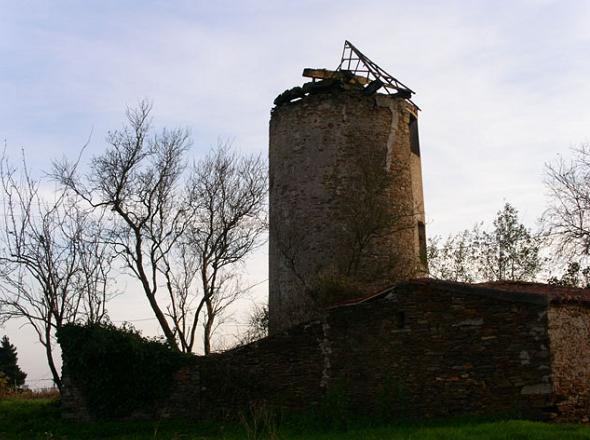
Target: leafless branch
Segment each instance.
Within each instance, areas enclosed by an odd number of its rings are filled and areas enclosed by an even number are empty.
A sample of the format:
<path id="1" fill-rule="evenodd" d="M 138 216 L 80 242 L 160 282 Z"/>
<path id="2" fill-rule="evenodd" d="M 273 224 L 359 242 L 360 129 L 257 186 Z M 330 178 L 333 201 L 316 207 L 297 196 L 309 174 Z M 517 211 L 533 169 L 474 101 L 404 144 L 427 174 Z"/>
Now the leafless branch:
<path id="1" fill-rule="evenodd" d="M 100 228 L 101 219 L 96 214 L 81 208 L 79 199 L 68 196 L 64 191 L 51 193 L 50 197 L 42 195 L 42 182 L 31 177 L 23 155 L 21 171 L 10 165 L 5 152 L 0 161 L 0 182 L 4 201 L 1 231 L 0 270 L 0 319 L 23 318 L 32 326 L 45 349 L 48 363 L 56 385 L 61 386 L 60 375 L 56 368 L 53 356 L 55 332 L 67 323 L 85 320 L 100 322 L 106 318 L 105 305 L 111 295 L 108 281 L 111 268 L 111 257 L 105 245 L 96 240 L 96 230 Z"/>

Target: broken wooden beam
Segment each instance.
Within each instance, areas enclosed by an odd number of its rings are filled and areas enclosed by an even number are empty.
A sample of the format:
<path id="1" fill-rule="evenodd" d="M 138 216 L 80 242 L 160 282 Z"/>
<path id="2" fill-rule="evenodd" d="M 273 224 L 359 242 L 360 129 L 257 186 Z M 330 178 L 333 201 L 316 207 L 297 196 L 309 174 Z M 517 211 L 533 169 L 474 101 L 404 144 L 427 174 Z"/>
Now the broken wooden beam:
<path id="1" fill-rule="evenodd" d="M 365 86 L 371 82 L 371 80 L 365 77 L 353 74 L 352 72 L 346 70 L 342 70 L 334 71 L 326 69 L 322 69 L 304 68 L 302 76 L 310 78 L 323 80 L 324 79 L 336 79 L 345 82 L 350 82 Z"/>

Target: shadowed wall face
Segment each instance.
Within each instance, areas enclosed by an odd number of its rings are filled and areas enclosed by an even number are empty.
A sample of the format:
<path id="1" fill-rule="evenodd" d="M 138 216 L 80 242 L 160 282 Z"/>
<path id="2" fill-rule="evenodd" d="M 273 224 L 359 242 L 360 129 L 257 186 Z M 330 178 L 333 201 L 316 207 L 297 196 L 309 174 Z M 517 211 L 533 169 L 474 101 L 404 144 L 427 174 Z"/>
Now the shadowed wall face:
<path id="1" fill-rule="evenodd" d="M 470 286 L 428 281 L 401 283 L 386 297 L 376 301 L 331 309 L 319 320 L 293 327 L 284 332 L 220 355 L 198 358 L 197 367 L 179 381 L 176 396 L 184 400 L 173 402 L 176 407 L 170 414 L 205 417 L 249 408 L 253 402 L 266 402 L 289 410 L 321 409 L 322 403 L 332 402 L 352 414 L 376 415 L 394 418 L 415 417 L 442 417 L 464 415 L 508 415 L 541 419 L 570 417 L 569 407 L 556 408 L 549 337 L 546 298 L 542 296 L 510 294 Z M 568 353 L 564 353 L 566 362 L 579 363 Z M 197 389 L 198 397 L 186 394 Z"/>
<path id="2" fill-rule="evenodd" d="M 286 331 L 224 353 L 194 358 L 192 363 L 178 371 L 168 399 L 157 400 L 155 408 L 147 408 L 156 416 L 208 418 L 242 413 L 262 403 L 284 409 L 320 411 L 330 401 L 349 413 L 395 417 L 442 417 L 464 415 L 506 416 L 575 421 L 586 420 L 590 407 L 588 340 L 590 328 L 590 301 L 554 303 L 554 292 L 537 293 L 431 280 L 415 280 L 398 284 L 372 301 L 330 309 L 318 320 L 294 326 Z M 68 376 L 67 367 L 64 372 L 66 389 L 62 401 L 64 413 L 73 417 L 85 417 L 84 399 Z"/>
<path id="3" fill-rule="evenodd" d="M 420 258 L 424 219 L 424 213 L 416 114 L 417 108 L 405 99 L 388 95 L 366 96 L 357 91 L 341 91 L 307 96 L 301 100 L 276 107 L 272 113 L 270 125 L 270 198 L 269 289 L 270 332 L 274 333 L 311 318 L 324 308 L 348 299 L 373 293 L 398 281 L 425 274 L 425 262 Z"/>

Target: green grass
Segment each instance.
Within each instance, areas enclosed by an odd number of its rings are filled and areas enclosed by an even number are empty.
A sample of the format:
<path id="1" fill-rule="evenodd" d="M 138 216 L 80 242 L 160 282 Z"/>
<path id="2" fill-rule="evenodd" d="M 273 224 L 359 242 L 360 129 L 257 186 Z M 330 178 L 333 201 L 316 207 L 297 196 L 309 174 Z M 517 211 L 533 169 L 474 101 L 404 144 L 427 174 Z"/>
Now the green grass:
<path id="1" fill-rule="evenodd" d="M 177 440 L 200 439 L 223 439 L 223 425 L 208 423 L 196 423 L 181 421 L 164 421 L 160 422 L 136 421 L 117 421 L 79 422 L 61 419 L 58 402 L 54 400 L 22 400 L 6 400 L 0 401 L 0 440 L 24 439 L 29 440 L 41 439 L 45 440 L 110 439 L 125 440 L 138 439 L 173 439 Z"/>
<path id="2" fill-rule="evenodd" d="M 63 440 L 87 439 L 148 440 L 195 440 L 199 439 L 228 440 L 263 438 L 286 440 L 302 439 L 317 440 L 377 440 L 396 439 L 419 440 L 444 439 L 521 439 L 590 439 L 590 428 L 582 425 L 562 425 L 518 420 L 486 421 L 472 419 L 402 423 L 374 426 L 367 422 L 356 422 L 354 426 L 331 428 L 300 419 L 294 419 L 284 423 L 273 435 L 256 437 L 249 433 L 244 423 L 197 422 L 180 420 L 153 422 L 144 421 L 94 422 L 78 422 L 61 420 L 58 403 L 48 400 L 2 400 L 0 404 L 0 440 L 24 439 Z"/>

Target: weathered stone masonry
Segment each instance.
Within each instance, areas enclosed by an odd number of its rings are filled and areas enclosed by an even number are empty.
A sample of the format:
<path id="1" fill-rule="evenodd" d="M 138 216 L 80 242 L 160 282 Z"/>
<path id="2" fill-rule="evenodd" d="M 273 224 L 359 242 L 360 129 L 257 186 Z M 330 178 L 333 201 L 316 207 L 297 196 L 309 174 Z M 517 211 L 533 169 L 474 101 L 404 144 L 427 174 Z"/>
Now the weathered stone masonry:
<path id="1" fill-rule="evenodd" d="M 300 100 L 274 108 L 271 115 L 269 156 L 270 174 L 269 302 L 271 334 L 313 317 L 314 308 L 305 294 L 319 276 L 343 276 L 355 250 L 356 228 L 376 217 L 383 216 L 391 219 L 391 224 L 374 236 L 360 257 L 356 270 L 351 274 L 360 292 L 376 292 L 396 281 L 409 279 L 425 274 L 424 262 L 420 258 L 420 242 L 418 223 L 424 225 L 424 208 L 419 151 L 412 151 L 410 125 L 414 120 L 414 135 L 417 142 L 417 107 L 404 97 L 381 94 L 367 96 L 361 91 L 337 89 L 329 92 L 307 96 Z"/>
<path id="2" fill-rule="evenodd" d="M 516 414 L 532 418 L 581 420 L 586 416 L 590 407 L 588 347 L 590 316 L 587 303 L 576 296 L 564 299 L 554 289 L 539 293 L 539 285 L 526 285 L 524 291 L 513 286 L 476 286 L 427 280 L 400 284 L 367 302 L 332 309 L 319 321 L 300 325 L 281 334 L 206 360 L 201 367 L 201 382 L 207 386 L 201 395 L 201 408 L 228 409 L 228 401 L 235 409 L 254 401 L 273 402 L 285 407 L 302 409 L 318 404 L 331 389 L 343 394 L 354 410 L 370 413 L 386 402 L 393 414 L 421 417 L 469 414 Z"/>

